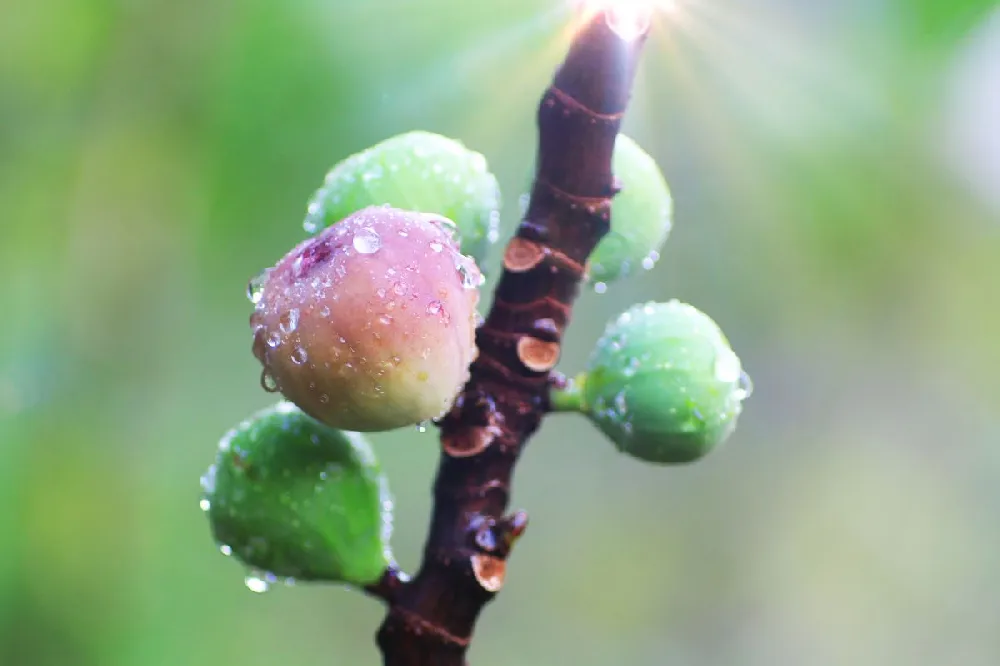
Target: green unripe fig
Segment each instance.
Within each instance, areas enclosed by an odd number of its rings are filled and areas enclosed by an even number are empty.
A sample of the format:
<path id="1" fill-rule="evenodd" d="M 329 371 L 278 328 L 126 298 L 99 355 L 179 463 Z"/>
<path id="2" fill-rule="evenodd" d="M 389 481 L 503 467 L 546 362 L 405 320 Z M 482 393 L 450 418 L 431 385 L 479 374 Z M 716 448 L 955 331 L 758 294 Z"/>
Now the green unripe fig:
<path id="1" fill-rule="evenodd" d="M 441 215 L 456 223 L 462 251 L 482 264 L 489 247 L 497 240 L 500 199 L 497 179 L 488 170 L 485 156 L 467 148 L 459 141 L 426 131 L 412 131 L 388 139 L 366 150 L 346 158 L 327 173 L 324 184 L 314 195 L 309 204 L 304 226 L 307 232 L 314 233 L 368 206 L 387 204 L 397 208 Z"/>
<path id="2" fill-rule="evenodd" d="M 254 335 L 253 352 L 262 365 L 264 388 L 278 391 L 315 419 L 337 429 L 367 432 L 389 430 L 437 418 L 446 411 L 469 376 L 469 366 L 475 355 L 476 306 L 482 277 L 472 258 L 462 255 L 441 216 L 405 211 L 382 206 L 363 209 L 300 244 L 265 273 L 250 295 L 256 306 L 250 321 Z"/>
<path id="3" fill-rule="evenodd" d="M 320 424 L 293 405 L 284 401 L 257 413 L 226 434 L 220 442 L 215 462 L 201 479 L 204 493 L 201 506 L 207 513 L 212 531 L 223 553 L 234 556 L 264 576 L 312 581 L 342 582 L 362 586 L 376 581 L 392 560 L 389 544 L 391 529 L 391 500 L 387 482 L 368 443 L 361 434 L 336 430 Z"/>
<path id="4" fill-rule="evenodd" d="M 622 184 L 622 189 L 612 201 L 610 232 L 602 238 L 589 260 L 589 280 L 596 283 L 605 283 L 627 275 L 640 267 L 651 269 L 659 257 L 659 252 L 669 236 L 672 225 L 673 203 L 667 182 L 655 161 L 632 138 L 620 133 L 616 140 L 613 156 L 613 172 Z"/>
<path id="5" fill-rule="evenodd" d="M 594 349 L 585 372 L 573 380 L 564 391 L 555 390 L 551 397 L 554 408 L 561 411 L 579 411 L 585 414 L 625 453 L 651 463 L 673 464 L 690 462 L 702 457 L 726 439 L 734 429 L 744 401 L 752 390 L 750 380 L 721 330 L 712 319 L 692 306 L 674 300 L 667 303 L 650 303 L 632 307 L 609 325 Z"/>

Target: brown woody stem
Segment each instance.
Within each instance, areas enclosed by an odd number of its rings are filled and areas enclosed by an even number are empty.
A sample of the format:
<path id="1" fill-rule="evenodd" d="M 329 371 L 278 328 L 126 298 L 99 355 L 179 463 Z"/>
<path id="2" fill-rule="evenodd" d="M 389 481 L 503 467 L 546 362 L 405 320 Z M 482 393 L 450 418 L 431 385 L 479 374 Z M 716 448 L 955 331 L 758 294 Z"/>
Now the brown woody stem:
<path id="1" fill-rule="evenodd" d="M 388 602 L 390 608 L 376 638 L 387 666 L 462 666 L 480 612 L 502 586 L 509 551 L 528 523 L 524 512 L 506 515 L 514 467 L 522 449 L 548 411 L 548 386 L 590 253 L 609 229 L 611 200 L 617 190 L 611 168 L 614 145 L 630 95 L 635 68 L 644 39 L 624 40 L 609 29 L 601 11 L 584 22 L 538 109 L 539 144 L 536 175 L 526 216 L 504 252 L 504 268 L 490 313 L 476 334 L 480 354 L 471 368 L 471 379 L 441 424 L 442 453 L 434 489 L 434 505 L 422 566 L 408 583 L 393 574 L 368 590 Z"/>

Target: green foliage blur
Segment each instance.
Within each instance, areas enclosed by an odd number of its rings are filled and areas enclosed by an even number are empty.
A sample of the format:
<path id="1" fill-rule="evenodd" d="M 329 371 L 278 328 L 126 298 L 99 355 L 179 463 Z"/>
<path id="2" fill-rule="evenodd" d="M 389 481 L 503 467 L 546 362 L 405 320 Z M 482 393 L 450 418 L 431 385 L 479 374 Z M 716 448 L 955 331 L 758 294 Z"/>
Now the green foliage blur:
<path id="1" fill-rule="evenodd" d="M 678 0 L 676 10 L 661 17 L 648 44 L 626 128 L 662 164 L 675 198 L 675 227 L 656 269 L 582 299 L 567 342 L 562 369 L 577 372 L 607 320 L 632 302 L 677 297 L 703 309 L 721 325 L 757 385 L 732 439 L 708 458 L 687 468 L 661 469 L 622 456 L 581 417 L 554 416 L 528 448 L 517 475 L 514 503 L 529 510 L 532 525 L 511 559 L 507 587 L 484 614 L 470 657 L 476 666 L 618 665 L 994 665 L 1000 661 L 1000 447 L 1000 113 L 985 113 L 1000 78 L 1000 8 L 995 0 Z M 566 48 L 568 15 L 560 0 L 0 0 L 0 666 L 316 666 L 379 664 L 372 637 L 382 616 L 377 603 L 340 588 L 302 585 L 257 595 L 244 588 L 240 566 L 217 551 L 198 503 L 199 479 L 224 431 L 273 399 L 258 386 L 259 367 L 249 351 L 247 280 L 301 239 L 306 202 L 335 161 L 399 132 L 420 128 L 453 136 L 489 156 L 505 194 L 504 235 L 513 230 L 535 157 L 535 104 Z M 434 434 L 404 431 L 373 438 L 397 499 L 394 550 L 405 568 L 415 568 L 425 533 L 437 450 Z"/>

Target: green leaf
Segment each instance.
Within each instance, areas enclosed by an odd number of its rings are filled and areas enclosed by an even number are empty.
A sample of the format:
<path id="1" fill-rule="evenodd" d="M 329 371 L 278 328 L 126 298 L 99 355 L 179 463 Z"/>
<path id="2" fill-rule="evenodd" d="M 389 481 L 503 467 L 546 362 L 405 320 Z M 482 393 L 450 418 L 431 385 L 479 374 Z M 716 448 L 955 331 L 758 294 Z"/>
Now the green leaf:
<path id="1" fill-rule="evenodd" d="M 358 433 L 335 430 L 317 422 L 290 403 L 284 401 L 255 414 L 222 437 L 215 462 L 201 479 L 204 492 L 202 507 L 207 512 L 213 534 L 224 554 L 231 554 L 253 569 L 273 576 L 315 581 L 344 582 L 360 586 L 376 581 L 392 559 L 388 543 L 391 530 L 391 498 L 386 480 L 366 439 Z"/>
<path id="2" fill-rule="evenodd" d="M 453 139 L 423 131 L 413 131 L 390 138 L 340 162 L 327 173 L 323 186 L 315 193 L 309 205 L 304 225 L 307 232 L 314 233 L 345 218 L 355 212 L 372 205 L 386 205 L 406 210 L 442 215 L 455 223 L 463 252 L 481 264 L 498 234 L 500 197 L 497 179 L 488 170 L 486 158 Z"/>

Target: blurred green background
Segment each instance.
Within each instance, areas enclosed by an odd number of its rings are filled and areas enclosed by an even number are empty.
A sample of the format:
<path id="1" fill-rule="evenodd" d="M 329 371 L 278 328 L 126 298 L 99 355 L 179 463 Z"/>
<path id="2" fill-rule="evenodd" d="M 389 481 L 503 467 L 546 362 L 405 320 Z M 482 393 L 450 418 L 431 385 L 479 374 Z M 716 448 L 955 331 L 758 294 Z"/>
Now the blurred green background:
<path id="1" fill-rule="evenodd" d="M 675 230 L 655 270 L 581 299 L 562 369 L 577 371 L 606 320 L 634 301 L 677 297 L 695 304 L 720 322 L 756 383 L 739 428 L 727 445 L 694 467 L 651 468 L 617 454 L 582 418 L 552 418 L 528 448 L 518 472 L 514 502 L 531 513 L 532 525 L 511 560 L 507 587 L 483 616 L 470 657 L 476 666 L 611 665 L 996 665 L 1000 660 L 1000 90 L 1000 7 L 986 0 L 686 0 L 658 24 L 647 48 L 626 129 L 660 160 L 676 198 Z M 396 133 L 417 127 L 454 136 L 488 155 L 505 191 L 504 230 L 512 230 L 534 161 L 534 106 L 566 47 L 567 11 L 555 0 L 0 0 L 0 665 L 5 666 L 331 665 L 380 663 L 371 639 L 382 615 L 378 604 L 341 588 L 298 586 L 256 595 L 244 588 L 239 564 L 218 554 L 198 506 L 199 478 L 224 430 L 272 399 L 258 387 L 259 366 L 250 353 L 246 280 L 300 240 L 306 201 L 336 160 Z M 397 498 L 395 551 L 412 571 L 423 541 L 437 450 L 434 435 L 405 431 L 374 438 Z"/>

